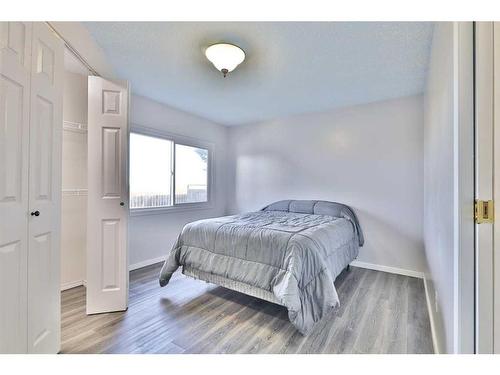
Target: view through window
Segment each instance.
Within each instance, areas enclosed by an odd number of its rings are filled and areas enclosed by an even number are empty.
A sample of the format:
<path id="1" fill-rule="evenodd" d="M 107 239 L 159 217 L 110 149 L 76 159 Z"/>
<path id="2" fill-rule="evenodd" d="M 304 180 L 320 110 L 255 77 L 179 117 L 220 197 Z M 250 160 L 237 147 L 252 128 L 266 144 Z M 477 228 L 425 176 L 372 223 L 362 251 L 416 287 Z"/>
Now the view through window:
<path id="1" fill-rule="evenodd" d="M 207 202 L 207 182 L 208 150 L 179 144 L 175 144 L 175 203 L 186 203 Z"/>
<path id="2" fill-rule="evenodd" d="M 130 208 L 144 208 L 163 207 L 172 205 L 171 188 L 172 160 L 172 152 L 173 142 L 165 139 L 147 136 L 135 133 L 131 133 L 130 140 Z"/>
<path id="3" fill-rule="evenodd" d="M 208 162 L 209 153 L 207 149 L 180 144 L 176 144 L 171 140 L 131 132 L 130 138 L 130 209 L 158 208 L 189 203 L 199 203 L 208 201 Z M 173 161 L 175 152 L 175 166 Z M 175 186 L 172 185 L 175 177 Z"/>

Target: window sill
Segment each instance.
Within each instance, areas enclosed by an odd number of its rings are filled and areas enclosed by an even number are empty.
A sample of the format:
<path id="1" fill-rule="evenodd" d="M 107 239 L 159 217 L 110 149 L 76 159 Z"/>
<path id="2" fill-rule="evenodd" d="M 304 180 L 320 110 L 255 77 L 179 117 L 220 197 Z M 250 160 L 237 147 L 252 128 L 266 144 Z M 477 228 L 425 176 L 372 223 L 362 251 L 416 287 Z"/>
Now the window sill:
<path id="1" fill-rule="evenodd" d="M 190 203 L 185 204 L 181 204 L 174 206 L 154 208 L 130 209 L 130 216 L 133 217 L 138 216 L 155 215 L 170 214 L 179 212 L 188 211 L 206 210 L 215 208 L 214 204 L 210 203 Z"/>

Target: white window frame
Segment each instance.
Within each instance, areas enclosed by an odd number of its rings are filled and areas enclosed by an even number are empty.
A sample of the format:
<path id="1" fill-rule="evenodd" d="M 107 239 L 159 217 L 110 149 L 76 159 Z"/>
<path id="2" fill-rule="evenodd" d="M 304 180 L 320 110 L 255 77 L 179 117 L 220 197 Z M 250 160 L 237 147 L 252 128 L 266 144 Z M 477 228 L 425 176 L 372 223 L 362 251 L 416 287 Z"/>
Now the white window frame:
<path id="1" fill-rule="evenodd" d="M 130 216 L 136 216 L 156 214 L 163 214 L 188 210 L 193 210 L 210 209 L 214 207 L 214 177 L 213 169 L 215 153 L 215 147 L 213 143 L 190 137 L 183 136 L 152 128 L 133 123 L 130 123 L 130 133 L 138 134 L 167 140 L 172 142 L 172 148 L 171 169 L 172 173 L 171 184 L 171 197 L 172 205 L 164 207 L 138 208 L 130 208 Z M 208 150 L 207 173 L 207 202 L 182 203 L 175 204 L 175 148 L 176 144 L 200 148 Z"/>

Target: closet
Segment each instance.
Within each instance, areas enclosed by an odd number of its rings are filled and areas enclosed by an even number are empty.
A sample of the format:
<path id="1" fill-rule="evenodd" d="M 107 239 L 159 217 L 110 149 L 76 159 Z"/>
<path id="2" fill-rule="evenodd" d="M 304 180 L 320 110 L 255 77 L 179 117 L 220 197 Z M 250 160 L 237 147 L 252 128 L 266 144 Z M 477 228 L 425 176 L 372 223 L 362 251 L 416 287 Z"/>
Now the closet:
<path id="1" fill-rule="evenodd" d="M 64 76 L 63 116 L 62 157 L 62 208 L 61 213 L 62 217 L 61 234 L 61 290 L 66 290 L 85 284 L 86 276 L 86 237 L 87 215 L 87 151 L 88 145 L 87 141 L 88 83 L 89 71 L 74 55 L 67 47 L 64 56 L 65 71 Z"/>
<path id="2" fill-rule="evenodd" d="M 101 77 L 91 76 L 87 67 L 67 48 L 65 54 L 62 159 L 61 291 L 82 285 L 86 286 L 86 309 L 88 314 L 126 310 L 128 303 L 128 258 L 127 249 L 128 205 L 127 158 L 128 140 L 128 86 L 127 82 L 107 80 Z"/>
<path id="3" fill-rule="evenodd" d="M 0 353 L 55 353 L 59 351 L 60 341 L 60 237 L 62 106 L 63 82 L 63 43 L 45 23 L 1 22 L 0 27 L 0 305 Z"/>

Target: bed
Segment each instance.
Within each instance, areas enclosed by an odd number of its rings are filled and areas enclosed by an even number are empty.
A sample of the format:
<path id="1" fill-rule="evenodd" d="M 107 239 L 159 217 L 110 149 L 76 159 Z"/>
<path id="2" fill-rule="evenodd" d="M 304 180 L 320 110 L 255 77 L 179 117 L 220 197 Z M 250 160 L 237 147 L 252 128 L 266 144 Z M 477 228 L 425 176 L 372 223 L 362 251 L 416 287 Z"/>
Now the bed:
<path id="1" fill-rule="evenodd" d="M 340 303 L 334 284 L 335 278 L 357 257 L 359 248 L 364 242 L 363 234 L 358 220 L 353 210 L 346 205 L 334 202 L 306 200 L 284 200 L 273 203 L 259 211 L 192 222 L 186 225 L 169 253 L 160 273 L 160 286 L 167 285 L 173 273 L 181 266 L 183 274 L 278 304 L 286 307 L 290 321 L 302 334 L 307 335 L 318 321 Z"/>

